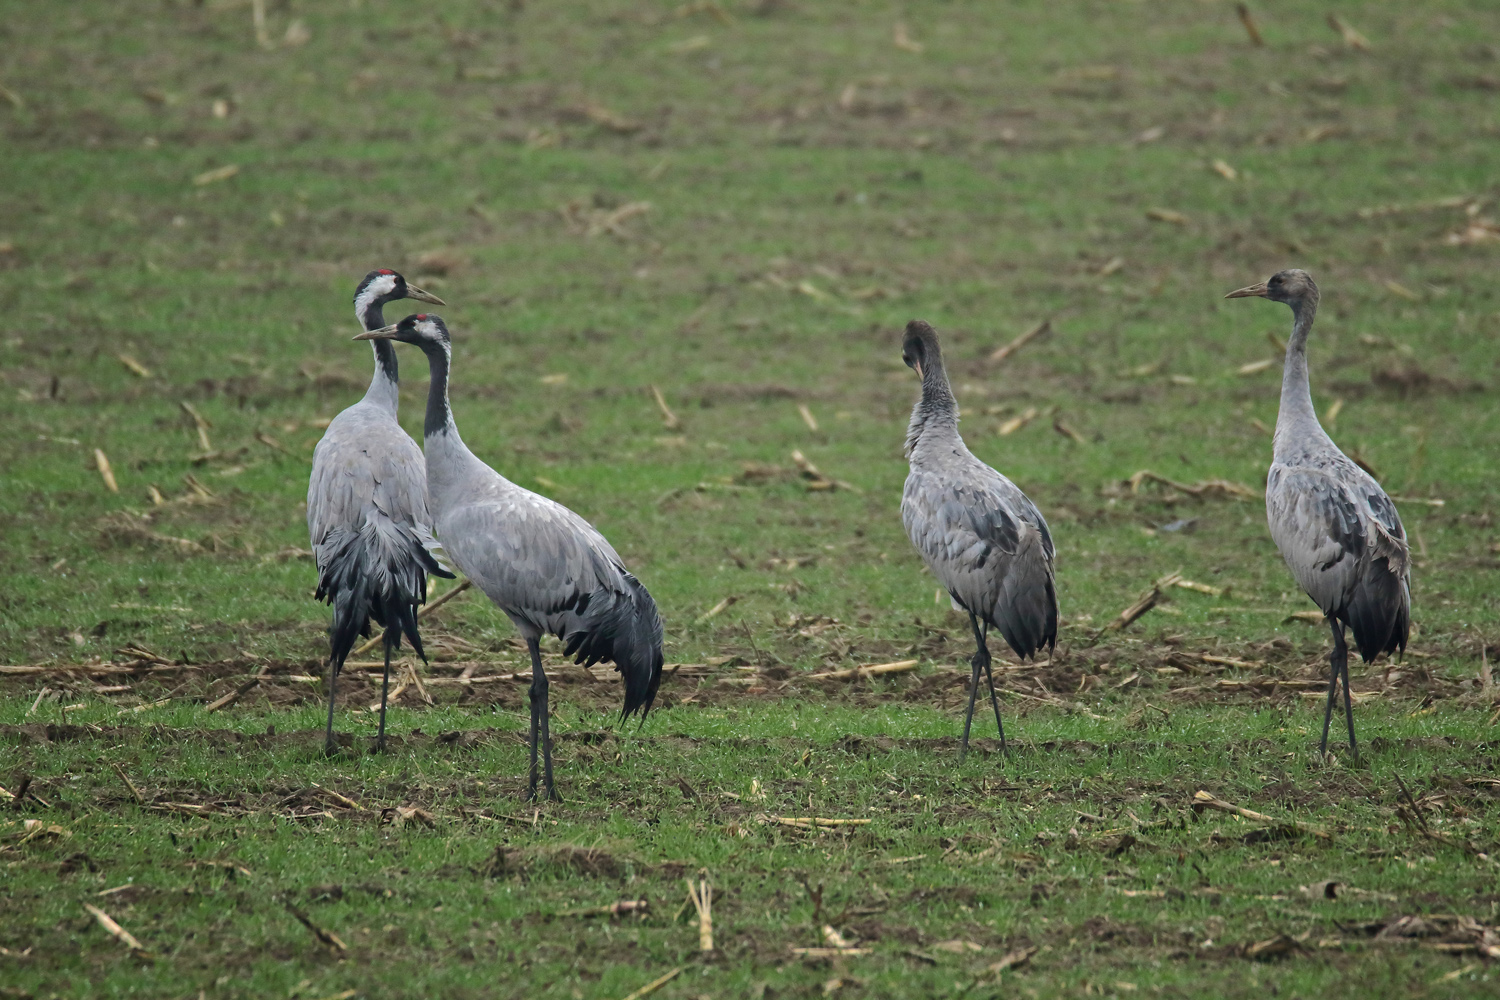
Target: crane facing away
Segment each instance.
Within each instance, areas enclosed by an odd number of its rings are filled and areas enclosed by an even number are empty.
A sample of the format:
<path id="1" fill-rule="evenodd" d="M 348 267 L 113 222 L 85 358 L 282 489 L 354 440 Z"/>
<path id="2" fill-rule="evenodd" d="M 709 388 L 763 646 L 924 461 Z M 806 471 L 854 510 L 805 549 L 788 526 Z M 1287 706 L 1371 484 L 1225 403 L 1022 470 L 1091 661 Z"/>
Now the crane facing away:
<path id="1" fill-rule="evenodd" d="M 1040 652 L 1043 647 L 1055 648 L 1059 615 L 1054 576 L 1055 549 L 1046 522 L 1031 500 L 1011 481 L 972 455 L 958 432 L 959 411 L 945 370 L 936 332 L 928 323 L 915 319 L 906 326 L 902 358 L 921 378 L 922 396 L 913 409 L 904 446 L 910 469 L 900 506 L 905 529 L 928 567 L 947 591 L 956 609 L 968 613 L 976 642 L 961 759 L 966 754 L 981 670 L 986 676 L 1003 749 L 1007 748 L 993 682 L 987 639 L 989 628 L 996 627 L 1014 652 L 1023 660 Z"/>
<path id="2" fill-rule="evenodd" d="M 391 656 L 404 633 L 417 653 L 423 655 L 414 608 L 426 599 L 426 575 L 453 576 L 436 561 L 422 452 L 398 422 L 398 367 L 394 348 L 387 340 L 373 342 L 375 371 L 365 397 L 336 416 L 315 448 L 307 498 L 307 522 L 319 577 L 316 598 L 332 605 L 325 754 L 336 752 L 333 730 L 336 680 L 358 635 L 369 635 L 371 618 L 384 629 L 385 670 L 383 679 L 377 747 L 383 750 Z M 384 268 L 367 274 L 353 297 L 356 315 L 365 330 L 383 327 L 382 305 L 402 297 L 442 305 L 442 299 L 408 284 L 401 274 Z"/>
<path id="3" fill-rule="evenodd" d="M 558 800 L 553 779 L 548 714 L 548 681 L 541 662 L 539 640 L 546 633 L 564 641 L 564 654 L 585 665 L 613 661 L 624 682 L 623 719 L 639 709 L 643 720 L 655 699 L 663 664 L 663 630 L 656 604 L 602 535 L 579 515 L 557 503 L 512 483 L 475 456 L 461 440 L 447 398 L 452 342 L 441 318 L 419 313 L 393 325 L 359 335 L 354 339 L 396 340 L 418 346 L 427 355 L 431 376 L 424 429 L 427 479 L 436 530 L 446 556 L 507 615 L 525 639 L 532 663 L 529 798 L 537 798 L 539 743 L 547 798 Z"/>
<path id="4" fill-rule="evenodd" d="M 1306 346 L 1319 300 L 1319 290 L 1307 271 L 1289 268 L 1274 275 L 1267 281 L 1231 292 L 1225 298 L 1262 297 L 1288 304 L 1295 321 L 1285 354 L 1284 373 L 1266 493 L 1268 523 L 1272 537 L 1297 582 L 1321 609 L 1332 631 L 1334 648 L 1330 656 L 1330 683 L 1319 755 L 1326 754 L 1331 717 L 1342 675 L 1350 751 L 1358 760 L 1344 631 L 1347 626 L 1365 663 L 1383 653 L 1404 652 L 1410 626 L 1409 548 L 1397 508 L 1373 477 L 1342 453 L 1320 425 L 1311 401 Z"/>

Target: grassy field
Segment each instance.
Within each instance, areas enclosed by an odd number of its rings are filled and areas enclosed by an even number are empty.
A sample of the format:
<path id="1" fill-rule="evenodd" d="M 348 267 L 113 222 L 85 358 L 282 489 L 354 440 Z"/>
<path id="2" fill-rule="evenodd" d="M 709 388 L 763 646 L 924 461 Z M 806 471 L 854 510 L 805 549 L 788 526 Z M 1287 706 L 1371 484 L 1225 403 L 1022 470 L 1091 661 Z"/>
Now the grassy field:
<path id="1" fill-rule="evenodd" d="M 1338 30 L 1307 5 L 1256 3 L 1257 47 L 1228 2 L 1155 2 L 463 2 L 420 8 L 378 0 L 272 0 L 258 34 L 249 2 L 24 4 L 0 22 L 0 418 L 0 823 L 0 996 L 583 997 L 652 997 L 1494 995 L 1500 951 L 1500 715 L 1487 664 L 1500 655 L 1497 508 L 1500 10 L 1475 0 L 1345 3 Z M 302 504 L 313 442 L 371 375 L 348 304 L 360 276 L 390 266 L 450 301 L 456 418 L 470 447 L 510 478 L 570 505 L 601 528 L 662 605 L 671 673 L 645 726 L 617 727 L 618 682 L 549 656 L 562 804 L 524 804 L 525 651 L 500 611 L 467 593 L 426 620 L 432 665 L 402 679 L 388 754 L 371 753 L 379 679 L 361 659 L 339 690 L 343 756 L 319 754 L 327 609 L 315 603 Z M 1414 546 L 1414 639 L 1403 663 L 1352 664 L 1364 759 L 1316 759 L 1327 640 L 1269 540 L 1258 495 L 1269 460 L 1287 309 L 1220 297 L 1288 265 L 1309 268 L 1324 291 L 1310 352 L 1315 401 L 1327 427 L 1396 497 Z M 900 327 L 915 316 L 940 330 L 972 449 L 1027 489 L 1054 527 L 1064 626 L 1051 661 L 1002 669 L 1009 758 L 978 719 L 976 752 L 957 760 L 971 641 L 901 532 L 902 439 L 917 380 L 900 362 Z M 1128 629 L 1102 628 L 1171 572 L 1207 589 L 1175 588 Z M 404 424 L 419 433 L 426 368 L 405 348 Z M 685 880 L 712 885 L 713 951 L 704 951 Z M 917 669 L 873 678 L 813 675 L 906 659 Z M 997 363 L 995 350 L 1048 318 L 1051 329 Z M 809 490 L 794 450 L 839 486 Z M 84 905 L 108 914 L 140 947 L 111 935 Z"/>

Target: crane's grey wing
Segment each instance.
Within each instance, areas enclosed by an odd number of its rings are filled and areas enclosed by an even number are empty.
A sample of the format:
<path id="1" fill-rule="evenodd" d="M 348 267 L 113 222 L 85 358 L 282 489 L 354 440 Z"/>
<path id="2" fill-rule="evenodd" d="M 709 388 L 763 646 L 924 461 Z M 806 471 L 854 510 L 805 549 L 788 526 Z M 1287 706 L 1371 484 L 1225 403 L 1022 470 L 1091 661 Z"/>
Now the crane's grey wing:
<path id="1" fill-rule="evenodd" d="M 558 504 L 519 488 L 444 512 L 438 527 L 446 555 L 531 638 L 548 632 L 565 641 L 565 653 L 581 663 L 614 662 L 625 683 L 625 713 L 649 710 L 660 680 L 663 657 L 663 631 L 657 607 L 644 586 L 628 572 L 610 543 L 582 517 Z"/>
<path id="2" fill-rule="evenodd" d="M 1382 542 L 1397 543 L 1401 544 L 1381 544 L 1381 549 L 1392 548 L 1391 554 L 1402 564 L 1398 568 L 1404 573 L 1407 569 L 1409 551 L 1404 547 L 1407 540 L 1405 531 L 1394 503 L 1372 478 L 1366 475 L 1365 482 L 1357 489 L 1383 536 Z"/>
<path id="3" fill-rule="evenodd" d="M 1357 644 L 1364 659 L 1406 644 L 1409 619 L 1409 554 L 1403 529 L 1393 503 L 1373 480 L 1350 464 L 1349 470 L 1336 465 L 1327 470 L 1273 465 L 1267 478 L 1267 509 L 1270 531 L 1293 576 L 1324 613 L 1349 623 Z"/>
<path id="4" fill-rule="evenodd" d="M 1266 495 L 1268 523 L 1273 539 L 1296 580 L 1326 615 L 1335 615 L 1345 608 L 1358 580 L 1365 551 L 1365 534 L 1355 499 L 1323 471 L 1273 465 L 1268 475 Z"/>
<path id="5" fill-rule="evenodd" d="M 341 664 L 358 634 L 368 634 L 370 618 L 387 629 L 398 629 L 422 653 L 413 609 L 426 598 L 426 574 L 453 575 L 437 561 L 426 497 L 425 465 L 419 448 L 395 423 L 355 405 L 334 420 L 316 448 L 309 483 L 307 521 L 319 579 L 316 597 L 334 605 L 332 644 L 334 663 Z"/>
<path id="6" fill-rule="evenodd" d="M 457 506 L 441 515 L 439 530 L 445 552 L 470 579 L 521 626 L 530 626 L 537 634 L 553 632 L 552 618 L 574 608 L 581 596 L 616 585 L 621 561 L 607 541 L 585 520 L 562 506 L 518 490 L 512 495 Z"/>
<path id="7" fill-rule="evenodd" d="M 427 535 L 431 547 L 432 520 L 427 499 L 425 460 L 418 445 L 395 423 L 358 405 L 341 413 L 329 426 L 315 448 L 307 498 L 307 520 L 311 542 L 315 550 L 335 527 L 359 524 L 374 509 Z"/>
<path id="8" fill-rule="evenodd" d="M 1055 549 L 1045 520 L 1032 502 L 1009 480 L 976 462 L 977 467 L 958 477 L 931 470 L 912 470 L 902 500 L 902 518 L 911 539 L 934 574 L 958 604 L 997 627 L 1019 657 L 1027 657 L 1056 642 L 1058 611 L 1053 568 Z"/>

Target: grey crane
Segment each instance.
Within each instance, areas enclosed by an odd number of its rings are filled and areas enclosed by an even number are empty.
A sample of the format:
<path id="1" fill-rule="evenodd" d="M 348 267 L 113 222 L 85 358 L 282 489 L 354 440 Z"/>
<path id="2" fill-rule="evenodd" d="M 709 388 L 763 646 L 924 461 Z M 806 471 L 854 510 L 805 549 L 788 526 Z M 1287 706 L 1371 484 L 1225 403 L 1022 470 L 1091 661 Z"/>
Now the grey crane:
<path id="1" fill-rule="evenodd" d="M 1342 453 L 1319 423 L 1311 401 L 1306 346 L 1319 301 L 1319 291 L 1311 276 L 1302 269 L 1287 269 L 1274 275 L 1267 281 L 1231 292 L 1225 298 L 1262 297 L 1290 305 L 1295 320 L 1286 350 L 1281 396 L 1266 490 L 1267 517 L 1271 535 L 1295 579 L 1321 610 L 1333 634 L 1334 648 L 1330 656 L 1331 676 L 1319 755 L 1325 754 L 1339 682 L 1342 675 L 1350 750 L 1358 760 L 1349 683 L 1346 625 L 1365 663 L 1383 653 L 1404 652 L 1410 624 L 1409 551 L 1406 535 L 1395 505 L 1373 477 Z"/>
<path id="2" fill-rule="evenodd" d="M 374 375 L 364 398 L 334 417 L 315 449 L 307 499 L 307 523 L 319 576 L 316 598 L 332 605 L 328 687 L 329 698 L 325 753 L 335 753 L 333 726 L 336 681 L 358 635 L 369 635 L 371 618 L 383 628 L 385 662 L 377 746 L 383 751 L 391 656 L 404 633 L 417 653 L 424 656 L 413 609 L 426 598 L 426 574 L 453 577 L 436 559 L 422 451 L 398 423 L 398 368 L 395 349 L 388 341 L 374 341 Z M 354 305 L 357 318 L 366 331 L 384 326 L 382 305 L 402 297 L 442 305 L 440 298 L 408 284 L 402 275 L 386 268 L 369 272 L 356 289 Z"/>
<path id="3" fill-rule="evenodd" d="M 427 480 L 437 531 L 447 557 L 507 615 L 525 639 L 532 662 L 529 797 L 537 798 L 539 743 L 547 798 L 556 800 L 548 719 L 548 681 L 541 662 L 539 640 L 546 633 L 564 641 L 564 653 L 579 663 L 614 662 L 624 682 L 623 720 L 639 709 L 643 721 L 655 698 L 663 666 L 663 629 L 655 602 L 598 530 L 570 509 L 512 483 L 474 455 L 460 438 L 449 403 L 448 384 L 452 355 L 449 333 L 441 318 L 419 313 L 390 326 L 359 335 L 356 339 L 393 339 L 418 346 L 427 355 L 431 376 L 424 428 Z"/>
<path id="4" fill-rule="evenodd" d="M 937 334 L 928 323 L 915 319 L 906 326 L 902 359 L 921 377 L 922 393 L 912 412 L 905 443 L 910 469 L 904 489 L 900 512 L 909 537 L 957 609 L 968 613 L 976 642 L 961 758 L 966 755 L 981 670 L 985 674 L 1003 749 L 1007 748 L 993 682 L 987 639 L 989 628 L 996 627 L 1014 652 L 1023 660 L 1040 652 L 1043 647 L 1055 648 L 1059 615 L 1054 576 L 1055 549 L 1046 522 L 1034 504 L 1014 483 L 970 453 L 958 431 L 959 412 L 944 366 Z"/>

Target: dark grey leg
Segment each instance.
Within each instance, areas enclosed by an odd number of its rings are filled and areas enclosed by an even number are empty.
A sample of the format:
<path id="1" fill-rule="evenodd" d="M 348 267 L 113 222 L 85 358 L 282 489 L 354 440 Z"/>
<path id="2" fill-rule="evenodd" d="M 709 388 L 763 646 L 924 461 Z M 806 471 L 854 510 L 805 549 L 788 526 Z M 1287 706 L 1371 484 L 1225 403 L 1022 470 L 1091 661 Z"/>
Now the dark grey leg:
<path id="1" fill-rule="evenodd" d="M 335 704 L 335 695 L 336 679 L 339 672 L 339 666 L 330 657 L 329 664 L 328 693 L 329 697 L 327 723 L 325 734 L 325 756 L 333 756 L 337 751 L 333 733 L 333 724 Z"/>
<path id="2" fill-rule="evenodd" d="M 556 791 L 553 778 L 553 764 L 551 755 L 552 745 L 550 730 L 549 709 L 547 691 L 548 684 L 544 676 L 539 718 L 541 726 L 540 738 L 543 766 L 543 779 L 546 797 L 550 801 L 561 801 L 561 797 Z"/>
<path id="3" fill-rule="evenodd" d="M 971 613 L 971 622 L 974 626 L 979 649 L 983 651 L 985 672 L 1000 740 L 1002 752 L 1009 753 L 998 707 L 998 701 L 992 675 L 991 660 L 987 646 L 988 622 L 983 627 L 979 626 L 976 618 Z"/>
<path id="4" fill-rule="evenodd" d="M 1340 675 L 1339 658 L 1339 650 L 1343 645 L 1343 629 L 1336 619 L 1329 616 L 1328 620 L 1334 637 L 1334 649 L 1330 656 L 1330 683 L 1325 711 L 1325 717 L 1320 748 L 1320 757 L 1326 756 L 1327 744 L 1331 720 L 1331 715 L 1335 702 Z"/>
<path id="5" fill-rule="evenodd" d="M 531 712 L 529 738 L 530 757 L 529 768 L 528 800 L 535 800 L 539 781 L 538 764 L 538 744 L 540 729 L 538 710 L 540 704 L 545 701 L 547 681 L 541 663 L 538 639 L 528 638 L 527 642 L 533 666 L 533 680 L 529 692 L 529 697 Z"/>
<path id="6" fill-rule="evenodd" d="M 965 721 L 960 759 L 960 764 L 966 758 L 972 721 L 981 673 L 981 669 L 976 655 L 972 665 L 971 689 Z"/>
<path id="7" fill-rule="evenodd" d="M 1344 639 L 1344 630 L 1341 625 L 1338 630 L 1338 647 L 1337 651 L 1340 659 L 1345 699 L 1345 706 L 1350 750 L 1356 763 L 1360 759 L 1355 734 L 1352 710 L 1352 688 L 1350 682 L 1348 662 L 1349 658 L 1347 645 Z"/>
<path id="8" fill-rule="evenodd" d="M 393 636 L 389 630 L 385 634 L 384 651 L 384 671 L 377 740 L 376 748 L 380 753 L 385 751 L 385 736 L 387 701 L 388 695 Z"/>
<path id="9" fill-rule="evenodd" d="M 971 661 L 972 671 L 970 696 L 966 714 L 960 760 L 961 764 L 966 757 L 981 673 L 987 665 L 988 655 L 983 639 L 979 632 L 977 623 L 974 627 L 977 645 L 976 653 Z M 971 622 L 976 621 L 971 612 Z"/>

